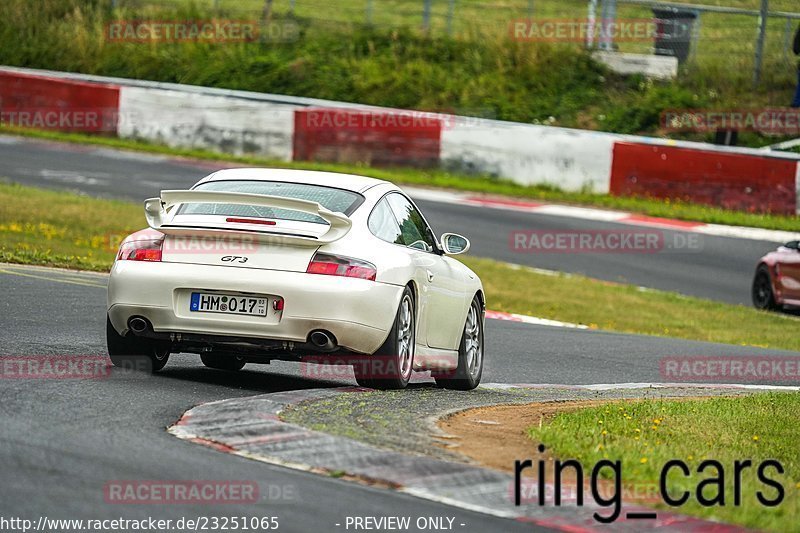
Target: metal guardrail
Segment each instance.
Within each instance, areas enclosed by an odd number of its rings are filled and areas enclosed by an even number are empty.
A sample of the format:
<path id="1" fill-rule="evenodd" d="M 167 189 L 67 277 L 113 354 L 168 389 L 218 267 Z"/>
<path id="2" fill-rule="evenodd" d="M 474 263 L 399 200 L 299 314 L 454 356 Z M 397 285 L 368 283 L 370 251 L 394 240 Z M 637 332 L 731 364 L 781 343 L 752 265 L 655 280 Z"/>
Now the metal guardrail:
<path id="1" fill-rule="evenodd" d="M 796 147 L 800 147 L 800 138 L 799 138 L 763 147 L 762 146 L 762 150 L 769 151 L 778 150 L 776 151 L 789 150 Z"/>
<path id="2" fill-rule="evenodd" d="M 337 28 L 363 25 L 386 29 L 403 28 L 435 35 L 449 35 L 460 39 L 509 38 L 512 23 L 522 20 L 587 20 L 587 13 L 595 13 L 597 22 L 604 19 L 658 19 L 652 10 L 669 10 L 695 13 L 696 18 L 684 61 L 690 66 L 707 70 L 710 75 L 722 68 L 742 82 L 771 78 L 772 85 L 792 83 L 795 76 L 791 48 L 792 37 L 800 18 L 800 8 L 796 13 L 785 9 L 794 7 L 790 0 L 770 0 L 761 7 L 778 6 L 784 9 L 759 9 L 719 5 L 711 0 L 561 0 L 418 0 L 314 0 L 193 0 L 196 7 L 260 19 L 266 13 L 282 17 L 296 17 L 312 24 Z M 629 42 L 605 40 L 600 49 L 642 54 L 665 54 L 652 39 L 648 42 Z M 186 6 L 185 0 L 107 0 L 120 8 L 161 7 L 174 9 Z M 750 5 L 756 8 L 763 0 L 750 0 Z"/>
<path id="3" fill-rule="evenodd" d="M 729 15 L 740 15 L 758 18 L 758 30 L 756 40 L 753 73 L 754 85 L 758 84 L 761 78 L 769 18 L 787 19 L 787 27 L 783 34 L 788 35 L 791 20 L 800 20 L 800 12 L 770 11 L 768 0 L 762 0 L 760 10 L 722 6 L 688 3 L 666 2 L 654 0 L 602 0 L 612 4 L 620 3 L 651 7 L 651 8 L 672 9 L 678 12 L 692 12 L 698 15 L 705 13 L 713 13 Z M 784 38 L 784 48 L 788 47 L 788 39 Z"/>
<path id="4" fill-rule="evenodd" d="M 738 15 L 761 16 L 761 10 L 730 7 L 713 5 L 669 2 L 665 2 L 654 0 L 616 0 L 620 3 L 634 4 L 652 7 L 660 7 L 671 8 L 679 10 L 703 11 L 724 14 Z M 768 17 L 797 19 L 800 20 L 800 13 L 779 11 L 768 11 Z"/>

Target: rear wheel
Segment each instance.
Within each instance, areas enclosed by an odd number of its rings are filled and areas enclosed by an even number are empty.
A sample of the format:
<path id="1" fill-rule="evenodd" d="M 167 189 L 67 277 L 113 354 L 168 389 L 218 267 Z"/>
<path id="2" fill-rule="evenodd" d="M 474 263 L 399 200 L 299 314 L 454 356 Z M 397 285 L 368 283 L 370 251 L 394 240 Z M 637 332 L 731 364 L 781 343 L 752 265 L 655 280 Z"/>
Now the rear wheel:
<path id="1" fill-rule="evenodd" d="M 768 268 L 764 265 L 760 265 L 756 271 L 752 287 L 752 300 L 755 307 L 764 310 L 775 310 L 779 308 L 775 300 L 771 279 Z"/>
<path id="2" fill-rule="evenodd" d="M 459 390 L 472 390 L 479 385 L 482 375 L 484 356 L 484 310 L 479 298 L 476 294 L 472 302 L 467 315 L 458 354 L 458 366 L 454 374 L 434 375 L 435 379 L 438 385 L 444 388 Z"/>
<path id="3" fill-rule="evenodd" d="M 416 329 L 415 310 L 413 294 L 409 287 L 405 287 L 400 302 L 394 323 L 387 339 L 381 348 L 371 356 L 365 357 L 353 365 L 356 379 L 359 385 L 364 387 L 382 389 L 403 389 L 408 385 L 412 372 L 415 349 L 415 335 Z"/>
<path id="4" fill-rule="evenodd" d="M 106 332 L 108 353 L 111 361 L 115 367 L 152 373 L 160 371 L 168 362 L 170 351 L 165 345 L 130 334 L 123 336 L 118 333 L 111 323 L 110 318 L 107 317 L 107 327 Z"/>
<path id="5" fill-rule="evenodd" d="M 222 370 L 236 371 L 240 370 L 245 366 L 246 362 L 243 358 L 227 355 L 222 355 L 209 353 L 201 354 L 201 362 L 207 367 Z"/>

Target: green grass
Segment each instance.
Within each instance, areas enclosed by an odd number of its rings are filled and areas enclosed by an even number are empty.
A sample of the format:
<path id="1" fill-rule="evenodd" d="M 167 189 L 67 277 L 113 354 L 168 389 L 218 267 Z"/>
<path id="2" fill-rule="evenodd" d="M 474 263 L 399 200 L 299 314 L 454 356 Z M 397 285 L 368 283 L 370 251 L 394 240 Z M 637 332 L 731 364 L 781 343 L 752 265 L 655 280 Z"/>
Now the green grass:
<path id="1" fill-rule="evenodd" d="M 667 461 L 677 459 L 684 461 L 692 472 L 685 478 L 677 469 L 671 470 L 668 479 L 669 493 L 675 498 L 688 489 L 692 494 L 688 504 L 671 510 L 764 530 L 777 531 L 798 531 L 800 484 L 800 456 L 797 451 L 800 440 L 800 426 L 796 422 L 796 414 L 800 408 L 800 393 L 767 393 L 735 398 L 718 398 L 698 400 L 617 402 L 558 415 L 543 426 L 529 428 L 529 435 L 534 441 L 543 443 L 552 454 L 561 459 L 577 458 L 588 471 L 601 459 L 622 460 L 622 483 L 629 488 L 657 486 L 661 470 Z M 706 508 L 697 503 L 694 490 L 702 480 L 717 473 L 715 467 L 708 468 L 704 474 L 697 473 L 698 464 L 707 459 L 718 460 L 725 468 L 726 505 Z M 761 490 L 768 499 L 776 497 L 775 490 L 759 482 L 754 471 L 761 462 L 770 459 L 778 460 L 786 470 L 783 476 L 770 469 L 766 474 L 782 484 L 786 491 L 784 502 L 774 509 L 765 507 L 756 500 L 755 492 Z M 750 458 L 755 466 L 742 474 L 742 501 L 739 507 L 733 506 L 733 462 Z M 711 486 L 704 491 L 705 497 L 712 497 L 716 491 Z"/>
<path id="2" fill-rule="evenodd" d="M 387 180 L 402 185 L 446 188 L 473 192 L 507 196 L 518 198 L 590 206 L 628 211 L 652 216 L 692 221 L 790 231 L 800 231 L 800 218 L 768 214 L 746 213 L 686 202 L 630 197 L 618 197 L 585 191 L 569 192 L 547 185 L 525 186 L 509 181 L 487 176 L 472 176 L 457 174 L 441 170 L 426 170 L 399 168 L 379 169 L 361 165 L 326 163 L 277 161 L 251 156 L 235 156 L 197 149 L 178 149 L 156 144 L 133 140 L 5 127 L 0 126 L 0 132 L 57 141 L 100 145 L 114 148 L 257 166 L 317 170 L 358 174 Z"/>
<path id="3" fill-rule="evenodd" d="M 0 261 L 100 271 L 107 271 L 112 263 L 119 243 L 124 236 L 146 226 L 141 205 L 119 201 L 95 199 L 74 194 L 33 188 L 0 182 Z"/>
<path id="4" fill-rule="evenodd" d="M 608 330 L 794 350 L 800 351 L 800 337 L 786 334 L 798 326 L 797 318 L 657 291 L 641 291 L 635 287 L 608 283 L 577 276 L 545 275 L 485 259 L 466 257 L 463 261 L 481 276 L 486 290 L 489 308 L 584 324 Z M 0 261 L 102 271 L 110 269 L 120 238 L 145 226 L 142 205 L 132 203 L 84 197 L 71 193 L 39 189 L 0 182 Z"/>
<path id="5" fill-rule="evenodd" d="M 663 291 L 644 290 L 631 285 L 610 283 L 575 275 L 548 275 L 486 259 L 467 257 L 462 260 L 482 278 L 487 296 L 487 304 L 490 309 L 582 324 L 604 330 L 672 337 L 740 345 L 749 345 L 767 348 L 779 348 L 800 351 L 800 338 L 786 333 L 800 325 L 800 321 L 795 317 L 757 311 L 753 308 L 716 302 Z"/>
<path id="6" fill-rule="evenodd" d="M 113 43 L 103 37 L 108 20 L 131 19 L 206 19 L 211 17 L 259 19 L 263 2 L 220 0 L 220 11 L 213 11 L 211 1 L 118 2 L 121 7 L 112 13 L 109 1 L 51 0 L 6 0 L 0 26 L 0 62 L 5 64 L 294 95 L 424 110 L 448 110 L 463 114 L 629 133 L 659 133 L 659 113 L 668 108 L 758 108 L 788 105 L 796 79 L 794 60 L 783 53 L 785 20 L 770 20 L 763 82 L 756 91 L 751 83 L 756 24 L 755 17 L 704 15 L 700 46 L 696 59 L 684 69 L 678 81 L 652 84 L 636 76 L 624 77 L 612 74 L 574 44 L 526 43 L 508 39 L 508 22 L 528 16 L 527 0 L 508 0 L 494 3 L 459 1 L 452 38 L 443 30 L 448 2 L 434 2 L 433 27 L 430 33 L 421 32 L 420 0 L 375 0 L 373 25 L 363 25 L 366 5 L 363 0 L 344 0 L 335 3 L 297 0 L 294 16 L 288 14 L 288 0 L 274 2 L 272 22 L 291 21 L 300 25 L 299 38 L 290 42 L 202 44 L 192 43 Z M 584 18 L 585 0 L 536 0 L 535 15 L 541 18 Z M 646 8 L 620 4 L 620 18 L 651 17 Z M 621 42 L 622 51 L 648 51 L 650 44 Z M 760 135 L 742 135 L 741 142 L 754 145 L 769 143 Z M 792 0 L 772 0 L 773 9 L 795 9 Z M 757 1 L 731 0 L 730 4 L 755 8 Z M 711 138 L 703 135 L 675 134 L 679 137 L 701 140 Z"/>
<path id="7" fill-rule="evenodd" d="M 430 33 L 435 36 L 450 34 L 462 38 L 474 38 L 477 34 L 487 39 L 507 36 L 510 21 L 532 17 L 539 19 L 571 19 L 586 18 L 587 0 L 535 0 L 532 13 L 530 0 L 506 0 L 490 2 L 483 0 L 459 0 L 455 5 L 450 26 L 449 2 L 432 2 Z M 334 3 L 320 0 L 274 0 L 273 13 L 282 16 L 293 15 L 298 18 L 311 20 L 318 24 L 357 25 L 369 22 L 377 28 L 409 28 L 422 32 L 423 0 L 371 0 L 372 10 L 370 17 L 367 11 L 368 0 L 341 0 Z M 731 66 L 752 67 L 757 19 L 752 16 L 705 13 L 701 18 L 699 43 L 694 58 L 695 67 L 712 67 L 726 61 Z M 767 56 L 774 60 L 786 60 L 782 55 L 785 35 L 785 19 L 771 18 L 768 25 Z M 264 5 L 264 0 L 220 0 L 221 11 L 246 16 L 259 15 Z M 760 9 L 760 0 L 677 0 L 677 2 L 696 5 L 725 6 L 756 10 Z M 619 3 L 617 8 L 619 19 L 647 19 L 653 16 L 650 7 Z M 143 2 L 153 7 L 166 5 L 186 7 L 193 4 L 210 10 L 214 4 L 213 0 L 160 0 Z M 622 52 L 651 53 L 651 42 L 623 41 L 616 43 Z M 770 11 L 797 11 L 797 4 L 792 0 L 770 0 Z"/>

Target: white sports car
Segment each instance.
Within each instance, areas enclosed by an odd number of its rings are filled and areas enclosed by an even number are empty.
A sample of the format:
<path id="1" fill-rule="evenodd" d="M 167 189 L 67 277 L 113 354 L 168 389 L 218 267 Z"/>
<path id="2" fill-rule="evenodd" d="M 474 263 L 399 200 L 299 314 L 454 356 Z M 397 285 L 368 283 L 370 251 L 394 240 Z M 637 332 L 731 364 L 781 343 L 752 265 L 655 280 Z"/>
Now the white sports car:
<path id="1" fill-rule="evenodd" d="M 121 245 L 109 279 L 107 341 L 110 358 L 115 366 L 140 366 L 156 372 L 165 366 L 170 353 L 198 353 L 207 367 L 239 371 L 247 362 L 266 363 L 275 360 L 342 362 L 352 364 L 359 385 L 377 388 L 405 388 L 413 371 L 431 371 L 439 386 L 467 390 L 477 387 L 483 370 L 485 297 L 479 277 L 452 257 L 470 249 L 467 238 L 447 232 L 438 240 L 416 205 L 397 187 L 388 182 L 355 175 L 276 169 L 231 169 L 213 173 L 188 190 L 169 190 L 145 202 L 145 215 L 149 228 L 128 236 Z"/>

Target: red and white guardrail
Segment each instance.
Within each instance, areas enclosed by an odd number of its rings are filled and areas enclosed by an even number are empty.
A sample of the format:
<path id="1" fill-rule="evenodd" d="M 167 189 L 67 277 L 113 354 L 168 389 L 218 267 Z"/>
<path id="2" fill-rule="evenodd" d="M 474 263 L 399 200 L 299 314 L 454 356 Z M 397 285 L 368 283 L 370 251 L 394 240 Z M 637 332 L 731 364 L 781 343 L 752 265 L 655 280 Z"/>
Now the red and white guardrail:
<path id="1" fill-rule="evenodd" d="M 437 113 L 382 108 L 314 99 L 0 66 L 0 109 L 3 123 L 41 128 L 107 134 L 159 142 L 175 147 L 203 148 L 234 154 L 255 154 L 284 161 L 303 160 L 447 168 L 502 177 L 523 184 L 552 183 L 568 191 L 588 188 L 596 192 L 677 199 L 756 212 L 769 212 L 791 215 L 799 213 L 800 154 L 720 146 L 508 122 Z"/>

